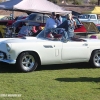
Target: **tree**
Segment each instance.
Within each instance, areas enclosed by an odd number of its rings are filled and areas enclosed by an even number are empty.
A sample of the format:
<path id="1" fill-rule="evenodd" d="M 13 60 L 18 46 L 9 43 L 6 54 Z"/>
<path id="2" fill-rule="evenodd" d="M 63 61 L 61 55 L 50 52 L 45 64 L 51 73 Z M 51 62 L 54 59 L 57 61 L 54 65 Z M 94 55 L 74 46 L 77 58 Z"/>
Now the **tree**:
<path id="1" fill-rule="evenodd" d="M 74 5 L 75 4 L 75 0 L 73 0 Z"/>
<path id="2" fill-rule="evenodd" d="M 100 5 L 100 0 L 98 0 L 98 5 Z"/>
<path id="3" fill-rule="evenodd" d="M 95 4 L 96 6 L 97 2 L 95 0 L 91 0 L 90 3 L 90 4 L 94 5 Z"/>

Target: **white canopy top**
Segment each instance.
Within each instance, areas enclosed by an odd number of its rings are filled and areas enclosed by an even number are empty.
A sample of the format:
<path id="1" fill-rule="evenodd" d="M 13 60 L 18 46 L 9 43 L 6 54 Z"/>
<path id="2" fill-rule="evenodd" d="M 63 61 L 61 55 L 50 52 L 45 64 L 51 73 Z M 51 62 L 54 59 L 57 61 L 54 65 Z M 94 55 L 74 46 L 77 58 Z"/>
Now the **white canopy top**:
<path id="1" fill-rule="evenodd" d="M 43 13 L 48 13 L 55 12 L 60 14 L 64 14 L 71 13 L 71 11 L 66 11 L 61 7 L 49 1 L 45 0 L 9 0 L 9 1 L 1 3 L 0 6 L 1 9 L 16 10 L 29 11 Z"/>

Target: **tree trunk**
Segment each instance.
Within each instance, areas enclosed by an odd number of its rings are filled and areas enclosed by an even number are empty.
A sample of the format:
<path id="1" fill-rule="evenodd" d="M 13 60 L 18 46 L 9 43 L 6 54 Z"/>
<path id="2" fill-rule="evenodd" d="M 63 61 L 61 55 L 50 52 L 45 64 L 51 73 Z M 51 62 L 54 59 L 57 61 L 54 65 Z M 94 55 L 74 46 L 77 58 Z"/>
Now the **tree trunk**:
<path id="1" fill-rule="evenodd" d="M 100 5 L 100 0 L 98 0 L 98 5 Z"/>
<path id="2" fill-rule="evenodd" d="M 73 0 L 74 2 L 74 6 L 75 4 L 75 0 Z"/>

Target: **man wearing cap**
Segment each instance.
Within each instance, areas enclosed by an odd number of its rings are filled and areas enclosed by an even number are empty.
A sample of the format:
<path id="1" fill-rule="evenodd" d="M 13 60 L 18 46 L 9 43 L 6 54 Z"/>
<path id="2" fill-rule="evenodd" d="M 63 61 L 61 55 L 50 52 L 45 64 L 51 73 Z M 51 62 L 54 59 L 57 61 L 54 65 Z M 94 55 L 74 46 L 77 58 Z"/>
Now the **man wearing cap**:
<path id="1" fill-rule="evenodd" d="M 57 27 L 57 23 L 56 16 L 55 12 L 52 12 L 51 17 L 47 19 L 45 27 L 46 29 L 49 28 L 56 28 Z"/>

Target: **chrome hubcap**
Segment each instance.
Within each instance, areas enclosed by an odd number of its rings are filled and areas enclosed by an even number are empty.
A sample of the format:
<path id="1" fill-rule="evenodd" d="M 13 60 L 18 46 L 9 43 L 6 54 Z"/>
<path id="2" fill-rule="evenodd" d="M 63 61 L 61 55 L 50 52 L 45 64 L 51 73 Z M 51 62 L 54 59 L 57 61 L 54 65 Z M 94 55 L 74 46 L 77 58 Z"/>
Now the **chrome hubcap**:
<path id="1" fill-rule="evenodd" d="M 22 60 L 22 65 L 25 70 L 29 70 L 30 69 L 34 66 L 35 62 L 35 60 L 33 56 L 31 55 L 25 55 Z"/>
<path id="2" fill-rule="evenodd" d="M 97 53 L 94 57 L 94 61 L 95 65 L 99 67 L 100 65 L 100 53 Z"/>

